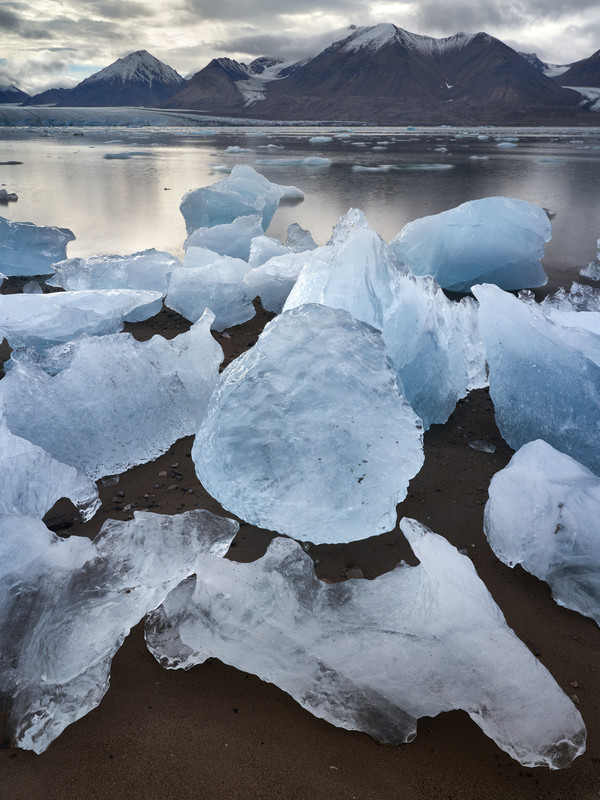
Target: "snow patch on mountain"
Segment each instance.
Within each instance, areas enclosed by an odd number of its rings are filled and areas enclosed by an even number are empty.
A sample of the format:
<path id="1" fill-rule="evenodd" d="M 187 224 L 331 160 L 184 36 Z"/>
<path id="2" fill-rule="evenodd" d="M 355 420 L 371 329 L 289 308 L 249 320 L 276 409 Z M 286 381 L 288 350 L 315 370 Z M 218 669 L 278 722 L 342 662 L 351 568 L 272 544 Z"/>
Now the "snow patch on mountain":
<path id="1" fill-rule="evenodd" d="M 374 26 L 357 28 L 340 50 L 347 52 L 355 52 L 364 48 L 374 53 L 384 46 L 395 42 L 417 52 L 437 55 L 450 50 L 459 49 L 466 46 L 477 34 L 460 32 L 452 36 L 438 39 L 428 36 L 411 33 L 390 23 L 382 23 Z"/>
<path id="2" fill-rule="evenodd" d="M 268 61 L 261 59 L 257 59 L 247 67 L 249 74 L 247 79 L 236 81 L 235 86 L 245 99 L 245 106 L 247 107 L 265 99 L 268 85 L 274 81 L 281 79 L 287 76 L 289 68 L 297 63 L 292 61 L 287 62 L 271 59 Z M 259 67 L 262 71 L 258 72 Z"/>
<path id="3" fill-rule="evenodd" d="M 84 80 L 80 85 L 98 82 L 136 82 L 150 86 L 154 83 L 169 84 L 177 85 L 182 83 L 183 79 L 174 69 L 160 61 L 145 50 L 138 50 L 120 59 Z"/>

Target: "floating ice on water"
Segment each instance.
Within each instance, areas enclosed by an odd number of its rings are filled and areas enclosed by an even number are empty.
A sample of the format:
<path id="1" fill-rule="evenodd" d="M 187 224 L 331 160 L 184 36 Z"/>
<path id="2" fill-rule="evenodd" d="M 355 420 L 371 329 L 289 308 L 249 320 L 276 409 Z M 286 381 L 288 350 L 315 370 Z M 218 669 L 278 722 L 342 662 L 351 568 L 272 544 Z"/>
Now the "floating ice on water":
<path id="1" fill-rule="evenodd" d="M 353 171 L 362 172 L 389 172 L 393 170 L 395 166 L 391 165 L 382 164 L 382 165 L 373 166 L 355 165 L 351 166 Z"/>
<path id="2" fill-rule="evenodd" d="M 7 734 L 18 746 L 40 753 L 69 725 L 96 707 L 107 690 L 112 659 L 133 626 L 165 599 L 171 589 L 192 573 L 201 574 L 207 560 L 211 565 L 224 555 L 239 526 L 236 522 L 198 510 L 170 517 L 137 511 L 133 521 L 108 520 L 93 543 L 84 537 L 59 538 L 37 520 L 23 516 L 0 516 L 0 684 L 8 719 Z"/>
<path id="3" fill-rule="evenodd" d="M 325 135 L 321 136 L 313 136 L 309 138 L 309 142 L 312 143 L 323 143 L 330 142 L 334 139 L 333 138 L 332 136 L 328 136 Z"/>
<path id="4" fill-rule="evenodd" d="M 297 223 L 293 223 L 288 226 L 285 244 L 292 252 L 300 252 L 317 249 L 317 245 L 309 231 L 303 228 Z"/>
<path id="5" fill-rule="evenodd" d="M 83 521 L 89 520 L 101 505 L 95 483 L 72 467 L 57 461 L 41 448 L 22 438 L 14 435 L 7 429 L 3 414 L 0 419 L 0 514 L 18 514 L 41 519 L 61 497 L 69 498 L 79 510 Z"/>
<path id="6" fill-rule="evenodd" d="M 228 509 L 255 525 L 314 542 L 340 542 L 364 538 L 392 529 L 396 520 L 396 504 L 405 498 L 408 482 L 423 466 L 422 425 L 399 390 L 379 333 L 344 311 L 309 304 L 286 312 L 267 325 L 253 348 L 240 356 L 223 373 L 195 439 L 192 455 L 201 484 Z"/>
<path id="7" fill-rule="evenodd" d="M 7 339 L 12 348 L 27 346 L 42 348 L 70 341 L 82 335 L 101 336 L 121 330 L 124 321 L 141 321 L 154 315 L 162 308 L 162 292 L 122 289 L 118 290 L 96 290 L 42 294 L 22 294 L 0 295 L 0 337 Z"/>
<path id="8" fill-rule="evenodd" d="M 0 217 L 0 271 L 7 276 L 45 275 L 53 272 L 52 263 L 66 259 L 66 245 L 75 239 L 74 235 L 69 229 L 49 226 L 38 226 L 29 222 L 16 222 Z"/>
<path id="9" fill-rule="evenodd" d="M 489 369 L 490 394 L 494 404 L 497 424 L 503 437 L 514 450 L 529 442 L 540 438 L 600 474 L 600 338 L 589 331 L 552 322 L 541 309 L 525 303 L 492 285 L 474 286 L 473 291 L 479 302 L 479 328 L 484 342 Z"/>
<path id="10" fill-rule="evenodd" d="M 132 466 L 155 458 L 166 450 L 178 439 L 194 432 L 201 422 L 218 375 L 218 368 L 223 356 L 221 348 L 209 333 L 213 315 L 208 313 L 188 331 L 171 340 L 156 336 L 146 342 L 138 342 L 128 333 L 83 339 L 48 350 L 43 358 L 33 359 L 26 350 L 11 358 L 12 367 L 0 383 L 0 395 L 5 398 L 6 422 L 12 433 L 41 446 L 57 460 L 76 467 L 93 479 L 123 472 Z"/>
<path id="11" fill-rule="evenodd" d="M 252 152 L 252 148 L 246 148 L 238 146 L 229 146 L 225 148 L 224 152 L 227 153 L 245 153 Z"/>
<path id="12" fill-rule="evenodd" d="M 324 157 L 312 156 L 313 157 L 295 158 L 268 158 L 256 160 L 254 164 L 268 166 L 297 166 L 320 167 L 327 167 L 331 166 L 333 162 L 332 159 Z"/>
<path id="13" fill-rule="evenodd" d="M 166 294 L 169 276 L 174 269 L 180 266 L 179 260 L 167 252 L 158 251 L 153 248 L 127 255 L 100 255 L 87 258 L 72 258 L 54 264 L 55 274 L 45 283 L 69 290 L 109 289 L 140 289 L 156 291 Z"/>
<path id="14" fill-rule="evenodd" d="M 390 244 L 397 257 L 416 275 L 432 275 L 444 289 L 465 293 L 476 283 L 493 283 L 507 290 L 541 286 L 548 280 L 540 261 L 544 251 L 544 243 L 551 239 L 551 224 L 544 210 L 531 203 L 504 197 L 488 197 L 478 200 L 470 201 L 444 212 L 408 223 Z"/>
<path id="15" fill-rule="evenodd" d="M 245 215 L 237 218 L 233 222 L 194 230 L 184 244 L 184 249 L 201 246 L 213 251 L 218 254 L 248 261 L 252 239 L 264 235 L 260 215 Z"/>
<path id="16" fill-rule="evenodd" d="M 275 538 L 263 559 L 246 564 L 214 559 L 211 568 L 179 585 L 145 622 L 148 648 L 165 668 L 188 668 L 212 656 L 282 688 L 310 712 L 342 728 L 365 731 L 380 741 L 398 744 L 415 738 L 418 718 L 462 708 L 498 746 L 526 766 L 567 767 L 585 748 L 586 731 L 579 712 L 542 664 L 514 634 L 469 560 L 443 539 L 415 521 L 404 518 L 400 525 L 420 562 L 416 568 L 403 564 L 373 580 L 351 580 L 331 585 L 317 580 L 311 559 L 296 542 Z"/>
<path id="17" fill-rule="evenodd" d="M 484 529 L 492 549 L 502 561 L 512 567 L 516 564 L 549 584 L 558 603 L 592 618 L 600 625 L 600 536 L 598 528 L 600 513 L 600 478 L 569 456 L 558 451 L 542 440 L 536 440 L 525 445 L 513 456 L 508 466 L 494 475 L 490 484 L 488 501 L 485 508 Z"/>
<path id="18" fill-rule="evenodd" d="M 248 259 L 248 263 L 250 267 L 254 267 L 259 266 L 275 256 L 284 255 L 291 252 L 289 248 L 277 239 L 265 236 L 258 236 L 251 241 L 250 252 Z"/>
<path id="19" fill-rule="evenodd" d="M 184 267 L 174 271 L 171 276 L 168 294 L 164 304 L 194 323 L 199 319 L 209 306 L 215 317 L 210 328 L 219 331 L 242 323 L 255 316 L 255 310 L 248 292 L 248 288 L 244 282 L 244 277 L 249 268 L 247 262 L 240 259 L 225 256 L 221 257 L 214 253 L 212 261 L 208 264 L 196 267 L 192 266 L 197 248 L 190 247 L 184 261 Z M 203 259 L 210 251 L 200 250 Z"/>
<path id="20" fill-rule="evenodd" d="M 269 181 L 248 165 L 236 165 L 232 170 L 230 176 L 214 184 L 186 192 L 179 207 L 185 219 L 188 236 L 196 229 L 230 223 L 240 216 L 253 215 L 261 215 L 263 230 L 267 229 L 282 197 L 293 195 L 303 198 L 303 193 L 294 187 L 280 186 Z"/>

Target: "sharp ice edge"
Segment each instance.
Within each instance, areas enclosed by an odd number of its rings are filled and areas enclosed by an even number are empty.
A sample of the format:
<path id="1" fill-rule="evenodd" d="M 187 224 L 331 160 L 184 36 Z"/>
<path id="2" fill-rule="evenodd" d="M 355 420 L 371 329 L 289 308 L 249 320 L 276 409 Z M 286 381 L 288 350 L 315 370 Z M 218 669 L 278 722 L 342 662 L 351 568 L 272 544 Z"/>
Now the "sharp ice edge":
<path id="1" fill-rule="evenodd" d="M 75 239 L 74 234 L 68 229 L 49 226 L 38 226 L 28 222 L 16 222 L 0 217 L 0 262 L 3 274 L 10 276 L 48 275 L 53 273 L 52 263 L 65 260 L 67 243 Z"/>
<path id="2" fill-rule="evenodd" d="M 55 273 L 46 283 L 51 286 L 60 287 L 70 291 L 99 289 L 132 289 L 158 291 L 164 296 L 167 291 L 169 274 L 180 265 L 179 260 L 170 254 L 153 248 L 127 255 L 103 255 L 86 258 L 72 258 L 53 264 Z"/>

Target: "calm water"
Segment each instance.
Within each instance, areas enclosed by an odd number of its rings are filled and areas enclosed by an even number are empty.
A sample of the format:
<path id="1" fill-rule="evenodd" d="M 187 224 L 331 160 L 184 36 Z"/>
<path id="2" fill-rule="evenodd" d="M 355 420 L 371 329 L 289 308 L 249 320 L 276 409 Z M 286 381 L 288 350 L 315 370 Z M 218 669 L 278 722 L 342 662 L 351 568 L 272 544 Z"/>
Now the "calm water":
<path id="1" fill-rule="evenodd" d="M 21 161 L 20 165 L 0 165 L 0 185 L 20 196 L 18 202 L 0 207 L 0 215 L 16 220 L 69 227 L 78 239 L 69 245 L 68 256 L 85 256 L 104 253 L 129 253 L 152 246 L 182 257 L 185 228 L 178 206 L 184 192 L 225 177 L 214 168 L 250 163 L 272 181 L 299 186 L 307 194 L 304 202 L 282 205 L 276 214 L 268 234 L 284 239 L 288 225 L 294 221 L 309 229 L 318 243 L 325 243 L 339 217 L 351 207 L 362 208 L 374 229 L 389 241 L 410 220 L 442 211 L 466 201 L 492 195 L 504 195 L 530 201 L 553 211 L 553 241 L 547 246 L 544 263 L 552 288 L 578 278 L 578 270 L 596 256 L 596 241 L 600 234 L 600 129 L 389 129 L 357 129 L 347 139 L 311 144 L 308 137 L 340 134 L 340 129 L 265 128 L 259 133 L 244 128 L 207 131 L 191 129 L 86 129 L 58 128 L 47 131 L 0 129 L 0 162 Z M 296 159 L 322 155 L 333 160 L 330 167 L 255 164 L 258 159 Z M 355 166 L 376 167 L 382 165 L 402 167 L 391 171 L 356 171 Z M 499 147 L 497 137 L 519 137 L 512 147 Z M 231 145 L 251 150 L 234 154 L 223 152 Z M 136 151 L 130 158 L 105 158 L 105 154 L 125 154 Z"/>

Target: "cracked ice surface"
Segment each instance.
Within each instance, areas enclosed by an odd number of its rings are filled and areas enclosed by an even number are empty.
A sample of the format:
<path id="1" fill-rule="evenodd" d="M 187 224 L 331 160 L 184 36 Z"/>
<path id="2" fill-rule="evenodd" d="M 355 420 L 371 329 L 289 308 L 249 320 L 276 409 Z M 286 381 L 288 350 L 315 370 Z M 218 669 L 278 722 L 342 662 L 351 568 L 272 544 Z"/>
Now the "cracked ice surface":
<path id="1" fill-rule="evenodd" d="M 162 293 L 153 291 L 119 289 L 115 290 L 90 290 L 44 294 L 32 293 L 0 295 L 0 338 L 6 338 L 12 347 L 26 347 L 45 348 L 73 340 L 83 335 L 100 336 L 115 333 L 123 328 L 123 321 L 141 321 L 155 315 L 162 308 Z"/>
<path id="2" fill-rule="evenodd" d="M 8 429 L 3 414 L 0 420 L 0 514 L 18 514 L 41 519 L 61 497 L 65 497 L 70 499 L 79 510 L 83 521 L 89 520 L 101 505 L 96 486 L 92 481 L 73 467 L 58 462 L 41 448 L 22 438 L 12 434 Z"/>
<path id="3" fill-rule="evenodd" d="M 489 369 L 490 395 L 494 404 L 497 424 L 504 439 L 515 450 L 531 440 L 542 439 L 600 475 L 600 337 L 584 329 L 552 322 L 541 309 L 520 300 L 492 285 L 473 286 L 473 291 L 479 302 L 479 329 L 484 342 Z"/>
<path id="4" fill-rule="evenodd" d="M 540 261 L 544 253 L 544 244 L 551 239 L 551 225 L 545 210 L 531 203 L 506 197 L 488 197 L 467 202 L 440 214 L 429 216 L 407 223 L 398 235 L 390 244 L 397 258 L 417 275 L 432 275 L 443 289 L 459 292 L 468 292 L 473 285 L 479 283 L 493 283 L 506 290 L 537 287 L 547 284 L 547 277 Z"/>
<path id="5" fill-rule="evenodd" d="M 43 358 L 37 359 L 25 350 L 10 359 L 12 366 L 0 384 L 0 396 L 4 396 L 7 424 L 12 432 L 42 447 L 55 458 L 79 469 L 93 479 L 106 475 L 121 473 L 132 466 L 152 460 L 169 448 L 174 441 L 195 431 L 202 420 L 212 391 L 216 383 L 223 352 L 210 333 L 213 314 L 208 312 L 188 331 L 169 341 L 158 335 L 146 342 L 138 342 L 131 335 L 122 333 L 98 338 L 85 339 L 48 350 Z"/>
<path id="6" fill-rule="evenodd" d="M 489 737 L 514 758 L 528 766 L 567 767 L 585 748 L 585 727 L 578 711 L 550 674 L 514 634 L 468 558 L 459 554 L 447 541 L 415 521 L 404 518 L 400 525 L 420 562 L 416 568 L 403 564 L 373 580 L 353 580 L 329 585 L 316 579 L 313 562 L 296 542 L 275 538 L 263 559 L 245 564 L 219 560 L 210 570 L 179 585 L 146 621 L 146 638 L 150 650 L 165 668 L 188 668 L 212 656 L 258 676 L 291 694 L 306 710 L 340 727 L 365 731 L 382 742 L 401 743 L 414 739 L 417 719 L 452 709 L 464 709 Z"/>
<path id="7" fill-rule="evenodd" d="M 314 542 L 341 542 L 364 538 L 392 529 L 396 522 L 396 505 L 405 497 L 409 480 L 420 470 L 423 462 L 422 425 L 399 389 L 379 332 L 352 317 L 347 312 L 309 304 L 283 313 L 266 326 L 255 346 L 231 363 L 221 376 L 195 440 L 192 453 L 198 476 L 204 487 L 229 510 L 255 525 Z"/>
<path id="8" fill-rule="evenodd" d="M 509 566 L 520 564 L 529 572 L 550 585 L 553 596 L 559 604 L 592 618 L 600 625 L 600 534 L 598 528 L 600 513 L 600 478 L 569 456 L 556 450 L 541 439 L 525 445 L 513 456 L 508 466 L 493 476 L 489 489 L 489 499 L 485 507 L 484 522 L 485 533 L 496 555 Z"/>
<path id="9" fill-rule="evenodd" d="M 53 273 L 52 263 L 66 259 L 66 247 L 69 242 L 74 240 L 75 236 L 69 229 L 49 226 L 38 226 L 29 222 L 16 222 L 0 217 L 0 271 L 7 276 L 17 276 L 44 275 Z"/>
<path id="10" fill-rule="evenodd" d="M 80 536 L 62 539 L 47 529 L 42 522 L 23 516 L 0 516 L 0 706 L 8 712 L 9 735 L 20 747 L 40 753 L 69 725 L 96 707 L 107 690 L 112 659 L 130 630 L 148 612 L 158 606 L 173 588 L 193 572 L 200 574 L 208 557 L 211 563 L 224 555 L 238 529 L 238 523 L 197 509 L 174 517 L 136 511 L 132 521 L 107 520 L 94 542 Z"/>

